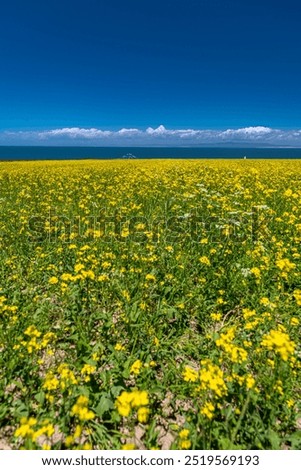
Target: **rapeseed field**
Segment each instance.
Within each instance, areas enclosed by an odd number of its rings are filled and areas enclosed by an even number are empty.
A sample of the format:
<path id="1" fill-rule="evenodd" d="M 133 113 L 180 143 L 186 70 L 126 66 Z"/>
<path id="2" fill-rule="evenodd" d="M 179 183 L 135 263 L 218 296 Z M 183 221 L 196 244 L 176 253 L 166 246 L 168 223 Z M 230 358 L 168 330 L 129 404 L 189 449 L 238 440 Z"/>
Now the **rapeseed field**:
<path id="1" fill-rule="evenodd" d="M 0 166 L 0 441 L 3 447 L 15 449 L 301 449 L 300 358 L 301 282 L 301 163 L 297 161 L 225 161 L 169 160 L 4 162 Z"/>

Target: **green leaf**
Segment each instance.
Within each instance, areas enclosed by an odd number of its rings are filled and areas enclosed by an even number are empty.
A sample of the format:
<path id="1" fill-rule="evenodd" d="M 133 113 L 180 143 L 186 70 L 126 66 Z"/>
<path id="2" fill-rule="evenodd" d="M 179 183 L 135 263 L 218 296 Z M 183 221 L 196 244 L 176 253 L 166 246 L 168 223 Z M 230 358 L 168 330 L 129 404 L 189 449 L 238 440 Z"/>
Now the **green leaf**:
<path id="1" fill-rule="evenodd" d="M 40 405 L 43 405 L 45 400 L 45 393 L 42 391 L 38 392 L 35 396 L 35 398 Z"/>
<path id="2" fill-rule="evenodd" d="M 289 436 L 287 440 L 291 442 L 291 448 L 294 450 L 301 450 L 301 430 L 298 430 Z"/>
<path id="3" fill-rule="evenodd" d="M 270 429 L 268 429 L 267 433 L 267 437 L 271 444 L 273 450 L 278 450 L 280 449 L 280 445 L 281 441 L 279 436 L 274 430 Z"/>
<path id="4" fill-rule="evenodd" d="M 8 407 L 6 406 L 1 406 L 0 409 L 0 419 L 2 419 L 6 416 L 8 411 Z"/>
<path id="5" fill-rule="evenodd" d="M 96 408 L 95 409 L 96 414 L 100 417 L 102 417 L 104 413 L 114 408 L 114 404 L 110 398 L 108 398 L 107 394 L 103 394 L 105 395 L 102 395 L 98 404 Z"/>
<path id="6" fill-rule="evenodd" d="M 115 398 L 120 395 L 121 391 L 125 390 L 124 389 L 124 387 L 120 386 L 112 386 L 110 391 L 111 391 L 112 396 Z"/>

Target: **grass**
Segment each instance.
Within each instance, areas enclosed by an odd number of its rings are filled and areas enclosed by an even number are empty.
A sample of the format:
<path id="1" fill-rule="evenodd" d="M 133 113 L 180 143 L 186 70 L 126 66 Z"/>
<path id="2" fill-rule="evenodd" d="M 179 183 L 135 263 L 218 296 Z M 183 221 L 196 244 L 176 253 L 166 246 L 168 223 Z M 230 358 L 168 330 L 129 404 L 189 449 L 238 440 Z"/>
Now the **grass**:
<path id="1" fill-rule="evenodd" d="M 301 215 L 301 163 L 297 161 L 223 161 L 136 161 L 19 162 L 0 163 L 0 371 L 0 446 L 22 449 L 301 449 L 300 409 Z"/>

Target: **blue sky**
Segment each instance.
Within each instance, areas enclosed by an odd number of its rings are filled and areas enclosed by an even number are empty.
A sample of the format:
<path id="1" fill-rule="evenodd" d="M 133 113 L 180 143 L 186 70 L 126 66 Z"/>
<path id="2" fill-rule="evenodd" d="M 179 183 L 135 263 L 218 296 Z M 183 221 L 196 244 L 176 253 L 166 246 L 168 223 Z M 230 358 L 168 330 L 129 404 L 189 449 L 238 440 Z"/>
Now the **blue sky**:
<path id="1" fill-rule="evenodd" d="M 297 1 L 187 0 L 155 0 L 151 2 L 143 0 L 53 0 L 49 2 L 30 0 L 12 0 L 1 3 L 0 30 L 0 144 L 82 144 L 89 145 L 144 144 L 200 144 L 236 141 L 285 145 L 301 145 L 301 41 L 299 20 L 301 7 Z"/>

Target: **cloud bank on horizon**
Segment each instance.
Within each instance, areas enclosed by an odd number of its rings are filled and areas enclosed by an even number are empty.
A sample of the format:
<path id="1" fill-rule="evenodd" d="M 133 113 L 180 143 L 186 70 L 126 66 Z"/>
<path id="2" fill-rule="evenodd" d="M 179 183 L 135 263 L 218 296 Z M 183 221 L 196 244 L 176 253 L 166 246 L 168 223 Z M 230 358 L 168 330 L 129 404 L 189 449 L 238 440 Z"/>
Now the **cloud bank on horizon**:
<path id="1" fill-rule="evenodd" d="M 224 145 L 282 146 L 289 146 L 296 147 L 301 146 L 301 129 L 289 130 L 284 130 L 261 126 L 257 126 L 234 129 L 219 130 L 207 129 L 168 129 L 161 125 L 156 128 L 149 127 L 144 130 L 136 128 L 124 128 L 117 130 L 103 130 L 96 128 L 88 128 L 70 127 L 47 130 L 15 131 L 0 131 L 0 145 L 67 145 L 118 146 L 191 146 Z"/>

